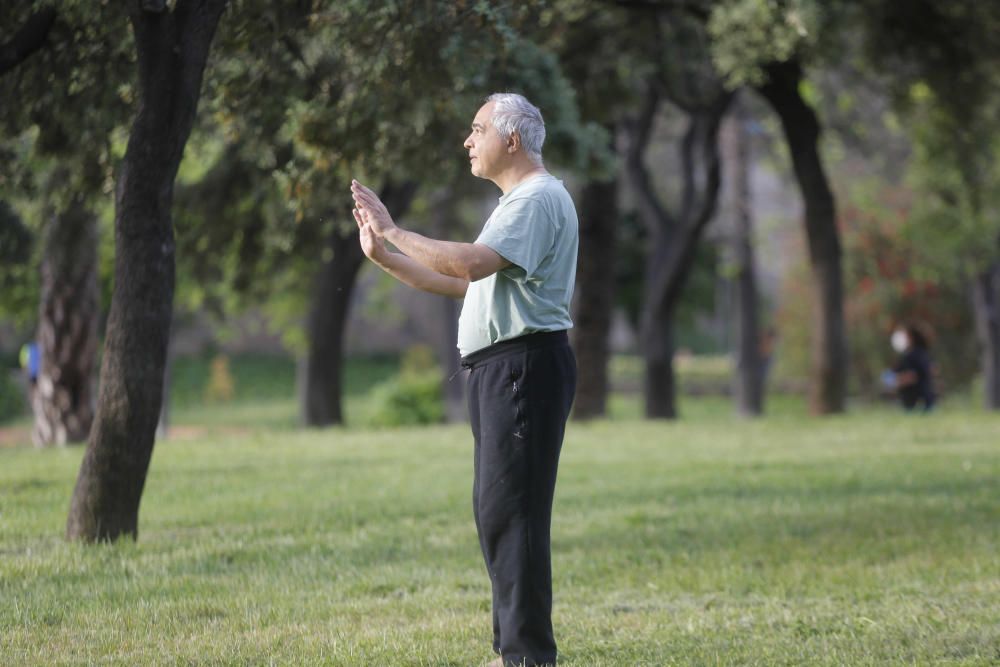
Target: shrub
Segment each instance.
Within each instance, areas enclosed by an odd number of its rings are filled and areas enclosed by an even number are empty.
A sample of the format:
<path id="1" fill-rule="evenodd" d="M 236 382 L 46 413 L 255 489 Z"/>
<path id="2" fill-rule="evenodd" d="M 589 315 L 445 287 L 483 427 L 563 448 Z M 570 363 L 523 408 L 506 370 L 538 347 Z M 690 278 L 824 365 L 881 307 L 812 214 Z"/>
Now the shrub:
<path id="1" fill-rule="evenodd" d="M 445 408 L 442 393 L 442 373 L 434 362 L 432 351 L 426 346 L 413 346 L 403 355 L 400 374 L 376 386 L 372 391 L 372 412 L 370 418 L 371 426 L 390 427 L 439 423 L 445 420 Z"/>
<path id="2" fill-rule="evenodd" d="M 950 387 L 966 385 L 974 374 L 976 365 L 971 308 L 965 290 L 957 281 L 949 281 L 936 276 L 921 261 L 921 247 L 905 231 L 910 211 L 910 194 L 906 191 L 885 189 L 870 199 L 856 197 L 843 205 L 839 226 L 842 238 L 845 312 L 852 389 L 871 396 L 879 391 L 879 376 L 882 370 L 892 365 L 896 357 L 889 344 L 890 334 L 896 325 L 909 322 L 918 323 L 933 333 L 932 354 L 944 385 Z M 782 370 L 790 376 L 807 376 L 812 317 L 812 277 L 804 261 L 787 275 L 778 316 Z"/>

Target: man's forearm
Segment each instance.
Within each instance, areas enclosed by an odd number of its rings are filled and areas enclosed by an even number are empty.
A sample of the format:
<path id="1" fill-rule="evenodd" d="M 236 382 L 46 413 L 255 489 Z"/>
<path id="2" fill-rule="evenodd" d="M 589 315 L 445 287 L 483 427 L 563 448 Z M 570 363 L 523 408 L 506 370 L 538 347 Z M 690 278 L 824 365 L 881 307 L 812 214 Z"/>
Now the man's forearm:
<path id="1" fill-rule="evenodd" d="M 395 227 L 384 237 L 414 261 L 436 273 L 471 282 L 491 273 L 485 266 L 481 255 L 473 244 L 430 239 L 419 234 Z"/>
<path id="2" fill-rule="evenodd" d="M 465 297 L 469 282 L 461 278 L 445 275 L 430 269 L 403 254 L 389 252 L 377 260 L 376 264 L 382 269 L 403 283 L 420 290 L 460 299 Z"/>

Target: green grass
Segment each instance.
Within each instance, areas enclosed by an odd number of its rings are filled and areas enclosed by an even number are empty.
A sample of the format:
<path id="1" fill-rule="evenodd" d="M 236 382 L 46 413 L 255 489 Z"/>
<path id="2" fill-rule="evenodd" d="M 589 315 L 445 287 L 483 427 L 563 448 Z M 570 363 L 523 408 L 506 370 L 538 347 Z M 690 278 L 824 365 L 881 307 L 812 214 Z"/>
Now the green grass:
<path id="1" fill-rule="evenodd" d="M 753 423 L 737 421 L 723 402 L 687 401 L 686 420 L 671 424 L 621 420 L 571 426 L 564 449 L 553 527 L 556 632 L 563 665 L 993 665 L 1000 660 L 1000 423 L 994 416 L 954 409 L 923 418 L 872 409 L 846 417 L 812 420 L 787 413 Z M 0 664 L 169 664 L 478 665 L 490 656 L 488 589 L 471 515 L 471 444 L 466 425 L 378 432 L 349 429 L 306 431 L 266 427 L 157 444 L 144 494 L 138 542 L 95 546 L 68 544 L 60 537 L 82 450 L 0 449 Z M 256 409 L 242 407 L 251 426 Z"/>

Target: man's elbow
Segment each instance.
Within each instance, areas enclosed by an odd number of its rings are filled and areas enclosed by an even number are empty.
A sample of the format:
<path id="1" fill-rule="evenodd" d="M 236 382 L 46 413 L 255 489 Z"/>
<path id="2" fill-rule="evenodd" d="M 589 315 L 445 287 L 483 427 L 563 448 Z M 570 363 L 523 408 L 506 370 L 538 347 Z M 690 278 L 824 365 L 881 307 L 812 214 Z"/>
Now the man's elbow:
<path id="1" fill-rule="evenodd" d="M 475 282 L 495 273 L 496 271 L 491 271 L 485 266 L 478 264 L 473 264 L 466 267 L 461 278 L 469 282 Z"/>
<path id="2" fill-rule="evenodd" d="M 492 252 L 490 255 L 481 254 L 477 254 L 469 258 L 464 264 L 461 277 L 469 282 L 474 282 L 482 279 L 494 274 L 509 265 L 509 262 Z"/>

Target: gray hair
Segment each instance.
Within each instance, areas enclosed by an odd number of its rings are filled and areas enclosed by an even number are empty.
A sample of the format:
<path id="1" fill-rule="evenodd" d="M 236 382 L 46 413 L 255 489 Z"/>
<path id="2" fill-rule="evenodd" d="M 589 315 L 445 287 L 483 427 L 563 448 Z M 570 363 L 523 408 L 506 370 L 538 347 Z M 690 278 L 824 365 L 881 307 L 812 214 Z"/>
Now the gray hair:
<path id="1" fill-rule="evenodd" d="M 493 102 L 494 106 L 491 121 L 501 138 L 506 142 L 515 130 L 519 135 L 521 144 L 532 161 L 541 164 L 542 160 L 541 150 L 546 135 L 544 122 L 540 110 L 529 102 L 523 95 L 512 93 L 495 93 L 486 98 L 486 102 Z"/>

